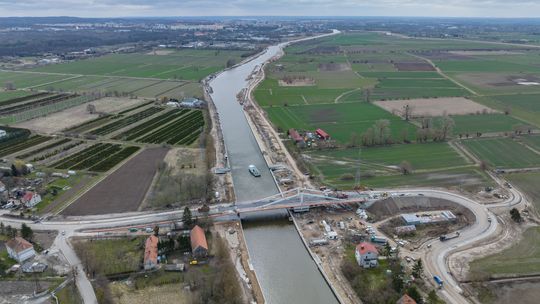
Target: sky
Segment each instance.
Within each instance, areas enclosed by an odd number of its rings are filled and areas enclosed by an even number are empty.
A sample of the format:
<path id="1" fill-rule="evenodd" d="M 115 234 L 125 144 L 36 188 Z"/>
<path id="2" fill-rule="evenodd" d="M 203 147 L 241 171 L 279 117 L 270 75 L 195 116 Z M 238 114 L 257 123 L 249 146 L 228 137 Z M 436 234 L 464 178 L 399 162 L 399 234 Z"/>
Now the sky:
<path id="1" fill-rule="evenodd" d="M 414 16 L 437 17 L 540 17 L 540 0 L 0 0 L 0 17 L 17 16 L 68 16 L 91 17 L 118 17 L 141 16 L 149 17 L 164 16 Z"/>

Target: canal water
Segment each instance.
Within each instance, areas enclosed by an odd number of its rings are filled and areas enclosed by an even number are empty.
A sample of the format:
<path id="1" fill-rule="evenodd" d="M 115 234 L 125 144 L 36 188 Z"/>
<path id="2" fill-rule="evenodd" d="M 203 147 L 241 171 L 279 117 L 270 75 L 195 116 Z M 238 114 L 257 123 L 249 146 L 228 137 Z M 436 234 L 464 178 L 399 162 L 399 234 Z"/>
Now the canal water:
<path id="1" fill-rule="evenodd" d="M 333 304 L 338 302 L 308 253 L 293 225 L 286 221 L 268 221 L 253 223 L 246 223 L 244 232 L 250 254 L 251 260 L 268 304 L 294 303 L 299 304 Z M 259 56 L 239 66 L 221 73 L 208 82 L 212 90 L 211 96 L 219 114 L 220 121 L 232 174 L 237 204 L 270 196 L 279 193 L 277 188 L 261 153 L 260 149 L 244 115 L 242 107 L 237 100 L 237 94 L 248 85 L 247 77 L 257 68 L 281 51 L 282 45 L 272 46 Z M 261 173 L 261 177 L 255 178 L 248 171 L 248 166 L 254 164 Z"/>
<path id="2" fill-rule="evenodd" d="M 287 220 L 280 220 L 276 221 L 256 222 L 247 222 L 243 224 L 245 236 L 256 273 L 267 303 L 272 304 L 333 304 L 338 302 L 313 261 L 306 250 L 294 226 Z"/>

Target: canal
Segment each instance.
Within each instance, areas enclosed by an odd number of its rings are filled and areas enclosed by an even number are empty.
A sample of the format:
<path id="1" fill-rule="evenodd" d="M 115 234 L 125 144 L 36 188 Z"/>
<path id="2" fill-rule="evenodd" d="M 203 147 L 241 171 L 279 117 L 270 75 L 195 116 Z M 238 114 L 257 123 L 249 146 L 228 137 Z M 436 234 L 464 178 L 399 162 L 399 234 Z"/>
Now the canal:
<path id="1" fill-rule="evenodd" d="M 294 303 L 325 304 L 333 304 L 338 302 L 304 246 L 294 226 L 286 220 L 284 221 L 267 221 L 255 223 L 246 223 L 244 232 L 253 265 L 268 304 Z M 249 85 L 247 78 L 255 69 L 279 53 L 285 44 L 271 46 L 264 52 L 257 57 L 232 69 L 227 70 L 219 74 L 208 83 L 212 89 L 211 96 L 218 112 L 232 175 L 237 200 L 237 204 L 270 196 L 278 193 L 278 189 L 274 182 L 260 149 L 245 117 L 242 107 L 237 100 L 237 94 Z M 248 165 L 255 165 L 261 173 L 261 178 L 254 178 L 248 171 Z"/>

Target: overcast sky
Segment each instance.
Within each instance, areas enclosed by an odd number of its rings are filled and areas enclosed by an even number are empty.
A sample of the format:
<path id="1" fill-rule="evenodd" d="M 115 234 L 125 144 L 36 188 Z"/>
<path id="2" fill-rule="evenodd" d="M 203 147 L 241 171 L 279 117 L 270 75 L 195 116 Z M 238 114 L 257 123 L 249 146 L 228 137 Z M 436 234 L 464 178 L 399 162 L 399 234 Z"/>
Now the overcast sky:
<path id="1" fill-rule="evenodd" d="M 271 15 L 276 16 L 414 16 L 495 17 L 540 17 L 540 0 L 0 0 L 0 16 L 66 16 L 99 17 L 150 16 L 250 16 L 256 15 L 265 16 Z"/>

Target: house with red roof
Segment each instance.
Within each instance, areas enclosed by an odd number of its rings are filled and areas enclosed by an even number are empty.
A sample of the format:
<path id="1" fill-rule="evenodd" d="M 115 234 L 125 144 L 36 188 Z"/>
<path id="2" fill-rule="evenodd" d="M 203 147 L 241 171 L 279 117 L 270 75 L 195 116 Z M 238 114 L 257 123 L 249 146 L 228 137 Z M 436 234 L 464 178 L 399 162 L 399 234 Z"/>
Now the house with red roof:
<path id="1" fill-rule="evenodd" d="M 330 139 L 330 135 L 323 130 L 319 128 L 316 131 L 317 136 L 321 139 L 326 140 Z"/>
<path id="2" fill-rule="evenodd" d="M 356 246 L 355 255 L 357 261 L 360 266 L 366 268 L 378 267 L 378 253 L 377 249 L 372 243 L 363 242 Z"/>
<path id="3" fill-rule="evenodd" d="M 27 191 L 22 198 L 22 202 L 27 208 L 31 208 L 41 202 L 41 197 L 39 194 L 29 191 Z"/>
<path id="4" fill-rule="evenodd" d="M 398 304 L 417 304 L 417 302 L 412 298 L 409 295 L 405 294 L 395 303 Z"/>
<path id="5" fill-rule="evenodd" d="M 191 230 L 190 235 L 192 253 L 194 257 L 206 257 L 208 254 L 208 246 L 206 238 L 204 231 L 200 226 L 197 225 Z"/>
<path id="6" fill-rule="evenodd" d="M 20 237 L 15 237 L 7 242 L 5 245 L 9 256 L 17 261 L 21 263 L 35 256 L 36 253 L 32 244 L 24 239 Z"/>
<path id="7" fill-rule="evenodd" d="M 144 262 L 144 269 L 147 270 L 151 270 L 156 268 L 158 263 L 158 245 L 159 241 L 158 237 L 153 234 L 147 238 L 145 243 Z"/>

